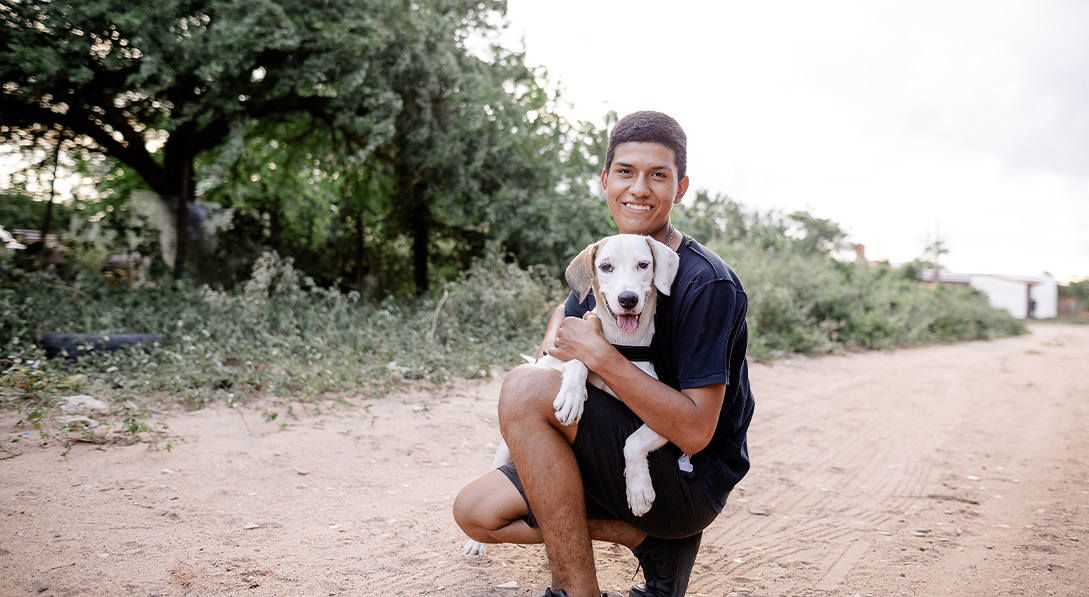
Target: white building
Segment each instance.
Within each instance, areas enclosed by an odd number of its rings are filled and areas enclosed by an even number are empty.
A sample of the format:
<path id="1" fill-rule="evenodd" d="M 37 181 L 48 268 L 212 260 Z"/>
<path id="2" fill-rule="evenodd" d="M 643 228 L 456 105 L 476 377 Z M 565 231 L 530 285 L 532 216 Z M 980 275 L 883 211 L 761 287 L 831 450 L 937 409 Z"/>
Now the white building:
<path id="1" fill-rule="evenodd" d="M 984 293 L 992 306 L 1006 310 L 1013 316 L 1020 319 L 1032 318 L 1039 319 L 1055 318 L 1058 313 L 1058 285 L 1054 278 L 1045 272 L 1038 276 L 1017 276 L 982 274 L 960 274 L 942 271 L 938 278 L 938 283 L 952 285 L 969 286 Z M 934 270 L 926 270 L 921 274 L 924 281 L 934 283 Z"/>

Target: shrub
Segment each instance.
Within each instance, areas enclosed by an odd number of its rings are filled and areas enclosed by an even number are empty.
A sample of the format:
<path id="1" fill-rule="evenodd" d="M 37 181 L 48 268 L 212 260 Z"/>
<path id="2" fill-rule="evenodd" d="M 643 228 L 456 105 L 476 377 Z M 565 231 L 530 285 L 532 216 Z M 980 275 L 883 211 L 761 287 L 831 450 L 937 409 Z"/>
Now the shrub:
<path id="1" fill-rule="evenodd" d="M 135 398 L 147 403 L 148 397 L 198 407 L 217 398 L 264 394 L 299 400 L 328 395 L 378 395 L 405 379 L 445 380 L 454 375 L 476 377 L 487 375 L 490 364 L 516 362 L 520 353 L 533 351 L 551 311 L 563 295 L 558 283 L 533 270 L 522 270 L 493 254 L 479 261 L 457 280 L 444 285 L 443 295 L 421 299 L 388 299 L 379 305 L 363 301 L 356 292 L 346 294 L 317 287 L 286 261 L 268 252 L 256 261 L 252 276 L 235 292 L 164 281 L 156 287 L 129 289 L 114 287 L 86 270 L 21 271 L 5 266 L 0 294 L 0 338 L 4 338 L 1 384 L 9 386 L 30 367 L 42 378 L 57 380 L 77 374 L 85 376 L 85 385 L 113 395 L 118 402 Z M 100 333 L 145 332 L 162 334 L 166 345 L 147 352 L 135 350 L 90 354 L 75 361 L 46 360 L 37 339 L 49 332 Z M 46 398 L 68 388 L 46 382 L 34 384 L 31 392 Z"/>
<path id="2" fill-rule="evenodd" d="M 822 354 L 839 350 L 882 349 L 1017 335 L 1025 332 L 1025 325 L 1004 311 L 990 306 L 985 296 L 973 289 L 943 286 L 931 289 L 886 267 L 840 262 L 825 254 L 791 250 L 787 247 L 760 248 L 740 243 L 719 242 L 712 247 L 733 266 L 741 278 L 749 298 L 748 318 L 751 356 L 760 360 L 774 359 L 789 353 Z"/>

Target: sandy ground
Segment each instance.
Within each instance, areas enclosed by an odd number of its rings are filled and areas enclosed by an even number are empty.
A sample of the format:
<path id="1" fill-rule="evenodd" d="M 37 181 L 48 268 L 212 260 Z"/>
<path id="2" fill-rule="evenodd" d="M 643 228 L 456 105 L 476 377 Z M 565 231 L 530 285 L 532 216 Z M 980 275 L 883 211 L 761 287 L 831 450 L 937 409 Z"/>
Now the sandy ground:
<path id="1" fill-rule="evenodd" d="M 941 347 L 785 361 L 751 368 L 758 404 L 749 439 L 754 467 L 706 534 L 688 595 L 728 596 L 801 595 L 1087 595 L 1089 585 L 1089 327 L 1038 325 L 1025 337 Z M 540 546 L 494 546 L 481 558 L 460 554 L 464 539 L 450 517 L 456 491 L 488 467 L 498 436 L 495 414 L 499 380 L 458 385 L 440 394 L 416 392 L 351 406 L 294 408 L 298 419 L 280 415 L 286 426 L 268 423 L 255 408 L 214 408 L 164 419 L 180 438 L 170 453 L 141 446 L 77 446 L 64 458 L 57 446 L 40 447 L 15 427 L 16 414 L 0 412 L 0 595 L 368 595 L 539 596 L 550 578 Z M 613 544 L 597 544 L 602 588 L 626 590 L 637 570 L 630 552 Z"/>

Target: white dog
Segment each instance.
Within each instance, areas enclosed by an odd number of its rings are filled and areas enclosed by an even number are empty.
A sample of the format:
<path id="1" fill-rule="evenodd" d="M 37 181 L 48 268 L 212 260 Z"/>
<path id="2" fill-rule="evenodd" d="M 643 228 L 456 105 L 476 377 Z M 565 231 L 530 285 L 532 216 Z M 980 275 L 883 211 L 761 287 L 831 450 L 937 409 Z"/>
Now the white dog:
<path id="1" fill-rule="evenodd" d="M 604 337 L 614 346 L 648 347 L 653 337 L 657 291 L 668 296 L 678 268 L 679 256 L 664 244 L 643 235 L 620 234 L 600 240 L 580 252 L 566 269 L 566 279 L 581 303 L 593 289 L 596 303 L 593 311 L 601 320 Z M 655 497 L 646 456 L 668 441 L 644 424 L 626 440 L 624 449 L 626 489 L 628 505 L 637 517 L 650 510 Z M 564 425 L 573 424 L 581 418 L 586 397 L 586 381 L 616 396 L 599 377 L 578 360 L 565 361 L 546 355 L 536 362 L 559 370 L 562 375 L 561 387 L 553 404 L 557 419 Z M 510 453 L 505 443 L 501 441 L 493 461 L 493 469 L 510 462 Z M 465 554 L 484 554 L 484 545 L 471 539 L 464 548 Z M 635 364 L 649 375 L 658 378 L 651 362 L 638 359 Z"/>

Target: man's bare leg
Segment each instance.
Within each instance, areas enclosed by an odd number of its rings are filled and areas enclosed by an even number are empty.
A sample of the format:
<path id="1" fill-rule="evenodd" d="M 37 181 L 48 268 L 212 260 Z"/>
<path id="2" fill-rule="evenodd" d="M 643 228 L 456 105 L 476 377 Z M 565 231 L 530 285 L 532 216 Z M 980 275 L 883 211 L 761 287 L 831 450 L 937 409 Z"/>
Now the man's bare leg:
<path id="1" fill-rule="evenodd" d="M 454 519 L 471 539 L 485 543 L 539 544 L 543 542 L 540 529 L 529 526 L 524 519 L 528 511 L 524 499 L 507 476 L 498 470 L 493 470 L 460 490 L 453 506 Z"/>
<path id="2" fill-rule="evenodd" d="M 504 381 L 499 404 L 500 426 L 511 453 L 528 499 L 533 506 L 552 572 L 552 588 L 565 590 L 569 597 L 599 597 L 601 593 L 598 585 L 580 471 L 570 446 L 577 430 L 577 425 L 563 426 L 555 418 L 552 402 L 560 385 L 560 373 L 549 368 L 532 365 L 523 365 L 510 372 Z"/>
<path id="3" fill-rule="evenodd" d="M 460 491 L 453 505 L 454 519 L 470 538 L 485 543 L 540 544 L 543 539 L 539 528 L 531 527 L 523 520 L 527 513 L 525 501 L 506 475 L 498 471 L 491 471 L 468 485 Z M 621 521 L 613 520 L 589 520 L 590 537 L 594 540 L 617 543 L 633 549 L 646 538 L 646 534 Z"/>

